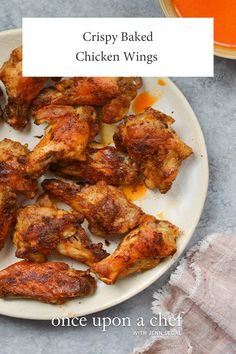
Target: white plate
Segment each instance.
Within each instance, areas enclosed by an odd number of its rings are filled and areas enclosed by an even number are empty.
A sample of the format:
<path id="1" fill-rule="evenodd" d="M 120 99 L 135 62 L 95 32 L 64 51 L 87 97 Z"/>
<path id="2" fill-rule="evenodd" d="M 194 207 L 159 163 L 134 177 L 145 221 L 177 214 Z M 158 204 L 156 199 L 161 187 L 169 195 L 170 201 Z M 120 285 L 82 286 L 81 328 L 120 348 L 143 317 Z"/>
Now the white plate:
<path id="1" fill-rule="evenodd" d="M 29 300 L 0 300 L 0 313 L 8 316 L 31 319 L 50 319 L 54 317 L 79 316 L 94 313 L 109 308 L 130 298 L 150 285 L 166 272 L 184 250 L 193 233 L 201 214 L 207 192 L 208 180 L 208 165 L 206 148 L 202 132 L 197 119 L 186 99 L 178 89 L 169 79 L 165 79 L 166 85 L 162 86 L 158 85 L 157 78 L 143 78 L 143 90 L 159 94 L 160 98 L 153 107 L 173 116 L 176 120 L 174 127 L 182 139 L 193 148 L 194 155 L 185 161 L 182 166 L 181 171 L 172 188 L 166 195 L 162 195 L 157 191 L 149 191 L 144 199 L 136 203 L 142 207 L 144 211 L 155 216 L 160 213 L 164 213 L 166 219 L 179 226 L 183 232 L 177 243 L 177 252 L 172 258 L 168 258 L 155 268 L 140 274 L 133 275 L 119 281 L 114 285 L 108 286 L 98 280 L 98 288 L 94 296 L 70 301 L 64 305 L 51 305 Z M 0 140 L 6 137 L 28 144 L 31 150 L 39 140 L 33 136 L 42 134 L 44 127 L 32 125 L 23 132 L 16 132 L 6 124 L 1 122 Z M 21 30 L 12 30 L 0 33 L 0 64 L 8 58 L 11 50 L 21 44 Z M 9 242 L 0 254 L 0 270 L 19 260 L 14 257 L 14 247 Z M 68 264 L 80 269 L 84 269 L 83 265 L 67 259 Z M 117 245 L 113 244 L 108 248 L 111 250 Z"/>

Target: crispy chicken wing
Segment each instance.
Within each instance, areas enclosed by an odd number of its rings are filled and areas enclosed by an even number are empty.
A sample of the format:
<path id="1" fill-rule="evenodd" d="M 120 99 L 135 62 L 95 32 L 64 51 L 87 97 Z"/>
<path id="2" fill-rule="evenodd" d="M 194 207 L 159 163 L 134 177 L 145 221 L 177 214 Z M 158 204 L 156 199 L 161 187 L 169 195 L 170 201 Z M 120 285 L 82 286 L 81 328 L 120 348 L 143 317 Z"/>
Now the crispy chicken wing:
<path id="1" fill-rule="evenodd" d="M 92 184 L 94 184 L 99 181 L 103 180 L 111 185 L 130 185 L 137 177 L 138 173 L 137 164 L 126 155 L 121 153 L 112 146 L 108 146 L 104 147 L 94 148 L 91 147 L 87 149 L 86 160 L 84 161 L 75 161 L 56 164 L 51 169 L 58 174 L 64 176 L 68 176 L 72 178 Z"/>
<path id="2" fill-rule="evenodd" d="M 26 167 L 28 163 L 28 159 L 29 151 L 27 145 L 23 145 L 20 143 L 9 139 L 5 139 L 0 142 L 0 184 L 10 187 L 14 192 L 20 192 L 24 194 L 29 198 L 34 197 L 37 191 L 37 180 L 29 177 L 29 176 L 26 172 Z"/>
<path id="3" fill-rule="evenodd" d="M 12 230 L 15 222 L 16 216 L 17 205 L 16 194 L 13 192 L 11 190 L 8 186 L 0 185 L 0 251 L 3 247 L 6 239 Z"/>
<path id="4" fill-rule="evenodd" d="M 127 113 L 129 109 L 131 101 L 136 97 L 138 88 L 141 88 L 142 84 L 141 78 L 137 77 L 120 77 L 117 82 L 119 87 L 119 94 L 109 102 L 102 107 L 102 114 L 101 118 L 104 123 L 111 124 L 120 121 Z"/>
<path id="5" fill-rule="evenodd" d="M 90 241 L 85 231 L 81 226 L 83 220 L 83 216 L 77 212 L 73 212 L 59 209 L 47 198 L 39 198 L 39 204 L 29 205 L 22 208 L 18 212 L 16 228 L 14 233 L 13 242 L 17 248 L 16 257 L 23 258 L 36 262 L 45 262 L 48 255 L 55 251 L 65 256 L 69 257 L 86 264 L 90 265 L 101 260 L 108 255 L 102 247 L 102 243 L 94 244 Z"/>
<path id="6" fill-rule="evenodd" d="M 131 231 L 121 242 L 116 250 L 107 258 L 93 265 L 91 270 L 103 281 L 108 284 L 114 284 L 118 279 L 135 272 L 140 272 L 154 267 L 164 258 L 174 254 L 176 250 L 176 239 L 179 234 L 179 229 L 168 221 L 161 221 L 155 220 L 155 218 L 151 216 L 146 216 L 146 220 L 137 228 Z"/>
<path id="7" fill-rule="evenodd" d="M 161 193 L 166 193 L 171 187 L 177 175 L 182 162 L 185 159 L 193 153 L 192 149 L 183 142 L 174 130 L 170 127 L 174 122 L 173 118 L 151 108 L 149 108 L 143 113 L 135 116 L 133 115 L 126 118 L 124 122 L 118 127 L 118 131 L 114 135 L 114 140 L 117 148 L 124 152 L 128 152 L 129 156 L 140 164 L 140 168 L 146 178 L 145 183 L 150 189 L 157 187 Z"/>
<path id="8" fill-rule="evenodd" d="M 94 278 L 90 275 L 88 271 L 81 271 L 70 268 L 67 264 L 60 262 L 50 262 L 41 264 L 28 262 L 29 261 L 20 261 L 0 271 L 0 297 L 3 298 L 16 297 L 25 298 L 29 298 L 52 304 L 62 304 L 72 298 L 86 296 L 93 294 L 96 289 L 96 283 Z"/>
<path id="9" fill-rule="evenodd" d="M 82 187 L 72 183 L 67 183 L 60 180 L 50 179 L 48 180 L 44 180 L 42 184 L 45 190 L 69 205 L 76 210 L 83 214 L 89 222 L 89 228 L 92 233 L 98 236 L 106 237 L 110 235 L 124 235 L 139 224 L 143 216 L 143 212 L 140 208 L 128 201 L 123 192 L 119 189 L 113 186 L 108 185 L 103 180 L 94 185 Z"/>
<path id="10" fill-rule="evenodd" d="M 39 93 L 43 88 L 47 79 L 48 78 L 42 78 L 22 77 L 22 48 L 20 47 L 13 50 L 9 59 L 7 62 L 5 62 L 0 70 L 0 79 L 5 85 L 8 96 L 8 103 L 5 109 L 5 118 L 8 123 L 13 127 L 17 129 L 24 127 L 27 123 L 29 118 L 29 109 L 31 102 Z"/>
<path id="11" fill-rule="evenodd" d="M 51 105 L 41 108 L 37 112 L 35 120 L 37 124 L 47 122 L 49 126 L 44 136 L 30 154 L 29 159 L 29 164 L 27 168 L 28 173 L 35 176 L 40 176 L 45 172 L 51 163 L 61 160 L 85 160 L 85 151 L 87 144 L 93 140 L 98 131 L 98 126 L 96 123 L 96 117 L 94 109 L 88 106 L 75 108 L 70 106 Z"/>
<path id="12" fill-rule="evenodd" d="M 127 112 L 129 108 L 131 100 L 136 96 L 138 90 L 142 84 L 140 78 L 132 77 L 128 78 L 110 77 L 77 77 L 75 78 L 65 79 L 56 84 L 55 88 L 47 88 L 34 100 L 33 105 L 34 111 L 37 111 L 40 107 L 51 104 L 62 105 L 82 105 L 103 106 L 101 119 L 106 123 L 113 123 L 122 119 Z"/>

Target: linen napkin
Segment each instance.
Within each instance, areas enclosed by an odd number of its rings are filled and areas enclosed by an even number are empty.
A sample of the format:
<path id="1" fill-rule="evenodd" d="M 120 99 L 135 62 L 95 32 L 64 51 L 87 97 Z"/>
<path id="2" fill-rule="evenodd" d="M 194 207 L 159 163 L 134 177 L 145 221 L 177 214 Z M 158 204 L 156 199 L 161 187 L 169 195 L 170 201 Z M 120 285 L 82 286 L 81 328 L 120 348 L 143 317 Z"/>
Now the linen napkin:
<path id="1" fill-rule="evenodd" d="M 236 239 L 236 235 L 226 235 L 214 234 L 207 237 L 198 245 L 193 247 L 181 261 L 175 272 L 171 276 L 170 280 L 167 285 L 161 290 L 154 294 L 154 300 L 152 309 L 154 314 L 162 313 L 165 316 L 176 315 L 182 312 L 182 327 L 180 335 L 163 337 L 153 337 L 142 349 L 137 349 L 132 353 L 157 354 L 155 353 L 168 354 L 231 354 L 236 353 Z"/>

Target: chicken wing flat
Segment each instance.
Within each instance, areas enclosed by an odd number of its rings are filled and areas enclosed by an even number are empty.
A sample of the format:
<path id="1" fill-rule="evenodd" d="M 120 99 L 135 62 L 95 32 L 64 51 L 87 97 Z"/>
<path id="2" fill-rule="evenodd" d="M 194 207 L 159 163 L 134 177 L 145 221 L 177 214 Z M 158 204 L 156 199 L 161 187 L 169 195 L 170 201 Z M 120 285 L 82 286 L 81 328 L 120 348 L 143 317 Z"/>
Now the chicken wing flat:
<path id="1" fill-rule="evenodd" d="M 102 243 L 97 244 L 93 244 L 88 237 L 85 231 L 81 226 L 83 220 L 83 216 L 77 212 L 66 211 L 59 209 L 51 203 L 49 207 L 49 199 L 44 200 L 40 199 L 39 204 L 29 205 L 20 209 L 18 213 L 16 227 L 13 238 L 13 242 L 17 248 L 16 257 L 25 259 L 36 262 L 45 262 L 48 255 L 55 251 L 65 256 L 69 257 L 86 264 L 90 265 L 101 260 L 108 255 L 102 247 Z"/>
<path id="2" fill-rule="evenodd" d="M 171 187 L 177 175 L 182 162 L 185 159 L 193 153 L 192 149 L 182 141 L 175 131 L 170 127 L 174 122 L 173 118 L 151 108 L 149 108 L 144 113 L 137 115 L 132 115 L 126 118 L 124 122 L 118 127 L 118 131 L 114 135 L 114 141 L 117 148 L 124 152 L 128 152 L 129 156 L 140 164 L 140 169 L 143 173 L 145 177 L 145 183 L 150 188 L 158 188 L 161 193 L 166 193 Z"/>
<path id="3" fill-rule="evenodd" d="M 136 97 L 138 88 L 141 88 L 142 84 L 141 78 L 137 77 L 120 77 L 117 81 L 119 88 L 119 94 L 109 102 L 102 107 L 102 113 L 101 118 L 104 123 L 109 124 L 115 123 L 123 119 L 123 118 L 127 113 L 129 109 L 131 101 Z"/>
<path id="4" fill-rule="evenodd" d="M 62 262 L 49 262 L 41 264 L 28 262 L 29 261 L 20 261 L 0 271 L 0 298 L 7 298 L 16 297 L 25 298 L 29 298 L 52 304 L 62 304 L 72 298 L 86 296 L 93 294 L 96 289 L 96 283 L 94 278 L 90 275 L 88 271 L 81 271 L 70 268 L 68 265 Z"/>
<path id="5" fill-rule="evenodd" d="M 65 79 L 57 83 L 55 87 L 46 89 L 34 100 L 33 105 L 34 112 L 42 106 L 53 104 L 60 105 L 82 105 L 103 106 L 101 119 L 106 123 L 113 123 L 122 119 L 127 112 L 129 108 L 131 100 L 136 96 L 137 90 L 141 87 L 142 83 L 140 78 L 134 77 L 127 78 L 121 77 L 77 77 L 75 78 Z"/>
<path id="6" fill-rule="evenodd" d="M 63 181 L 54 179 L 43 180 L 42 185 L 46 191 L 69 205 L 77 211 L 83 214 L 89 223 L 89 228 L 92 233 L 98 236 L 105 237 L 115 235 L 124 235 L 140 223 L 144 214 L 140 208 L 128 201 L 123 192 L 123 191 L 113 186 L 108 185 L 103 180 L 94 185 L 81 187 L 73 183 L 67 183 Z"/>
<path id="7" fill-rule="evenodd" d="M 110 256 L 98 263 L 93 265 L 91 270 L 104 282 L 108 284 L 113 284 L 120 278 L 122 278 L 132 273 L 143 271 L 154 267 L 164 258 L 174 254 L 176 250 L 176 239 L 179 234 L 179 229 L 168 221 L 159 221 L 148 215 L 145 220 L 140 226 L 129 233 L 121 242 L 118 247 Z"/>
<path id="8" fill-rule="evenodd" d="M 133 161 L 126 155 L 120 152 L 115 148 L 111 146 L 105 146 L 107 147 L 95 148 L 91 147 L 87 149 L 86 160 L 84 161 L 76 161 L 60 163 L 53 166 L 52 170 L 60 175 L 70 177 L 77 180 L 86 182 L 90 184 L 94 184 L 99 181 L 103 180 L 108 184 L 117 186 L 120 185 L 129 185 L 138 177 L 138 169 L 136 163 Z"/>
<path id="9" fill-rule="evenodd" d="M 9 187 L 2 185 L 0 185 L 0 251 L 4 246 L 4 244 L 6 239 L 12 230 L 15 222 L 16 217 L 17 203 L 16 195 Z"/>
<path id="10" fill-rule="evenodd" d="M 28 151 L 27 145 L 23 145 L 20 143 L 9 139 L 5 139 L 0 142 L 0 184 L 6 186 L 10 187 L 14 192 L 20 192 L 24 194 L 29 198 L 33 198 L 37 192 L 38 184 L 36 179 L 30 177 L 26 172 L 26 167 L 28 163 L 29 149 Z"/>
<path id="11" fill-rule="evenodd" d="M 75 108 L 70 106 L 50 105 L 51 106 L 46 106 L 37 111 L 35 119 L 37 124 L 41 124 L 47 122 L 49 126 L 44 136 L 30 154 L 29 159 L 29 163 L 26 171 L 31 175 L 38 176 L 42 175 L 48 168 L 51 163 L 61 160 L 82 160 L 86 159 L 85 152 L 88 143 L 94 139 L 98 131 L 98 126 L 96 123 L 96 117 L 94 109 L 88 106 Z"/>
<path id="12" fill-rule="evenodd" d="M 5 119 L 13 128 L 17 129 L 25 127 L 29 119 L 29 109 L 31 102 L 39 93 L 43 88 L 48 78 L 42 78 L 22 77 L 22 48 L 20 47 L 13 50 L 9 59 L 7 62 L 5 62 L 0 70 L 0 79 L 5 85 L 8 96 L 8 103 L 5 109 Z"/>

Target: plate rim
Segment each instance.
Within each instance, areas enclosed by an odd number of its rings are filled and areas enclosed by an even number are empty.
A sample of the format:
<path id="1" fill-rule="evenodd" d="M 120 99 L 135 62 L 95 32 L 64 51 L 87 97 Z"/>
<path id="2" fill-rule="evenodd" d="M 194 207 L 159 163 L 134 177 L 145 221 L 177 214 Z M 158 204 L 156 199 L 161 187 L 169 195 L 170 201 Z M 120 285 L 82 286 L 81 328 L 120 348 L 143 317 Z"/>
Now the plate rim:
<path id="1" fill-rule="evenodd" d="M 24 313 L 15 314 L 7 311 L 8 306 L 5 302 L 3 306 L 0 302 L 0 315 L 2 315 L 14 318 L 33 320 L 51 320 L 54 318 L 62 318 L 64 317 L 69 318 L 87 316 L 113 307 L 120 304 L 138 294 L 147 288 L 162 276 L 169 271 L 172 266 L 176 263 L 176 266 L 186 249 L 190 241 L 199 222 L 204 206 L 207 195 L 209 180 L 209 171 L 208 154 L 203 132 L 198 119 L 189 102 L 177 85 L 169 78 L 164 78 L 175 94 L 184 104 L 191 120 L 197 130 L 198 138 L 199 142 L 201 143 L 204 154 L 204 159 L 203 178 L 205 182 L 201 194 L 201 201 L 199 205 L 199 209 L 195 215 L 195 221 L 188 233 L 189 236 L 182 242 L 182 249 L 176 258 L 174 257 L 170 258 L 167 267 L 149 277 L 145 283 L 143 283 L 136 288 L 121 296 L 117 299 L 108 301 L 103 305 L 96 306 L 91 310 L 74 312 L 70 315 L 54 317 L 50 315 L 24 315 Z M 23 31 L 19 28 L 2 31 L 0 33 L 0 37 L 7 35 L 21 35 Z M 15 300 L 7 300 L 11 302 Z"/>

